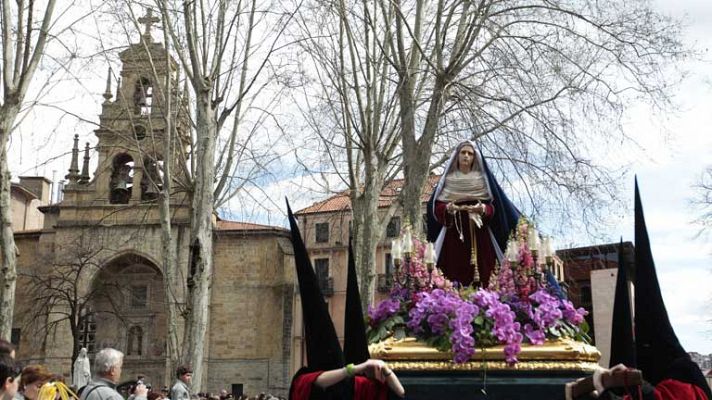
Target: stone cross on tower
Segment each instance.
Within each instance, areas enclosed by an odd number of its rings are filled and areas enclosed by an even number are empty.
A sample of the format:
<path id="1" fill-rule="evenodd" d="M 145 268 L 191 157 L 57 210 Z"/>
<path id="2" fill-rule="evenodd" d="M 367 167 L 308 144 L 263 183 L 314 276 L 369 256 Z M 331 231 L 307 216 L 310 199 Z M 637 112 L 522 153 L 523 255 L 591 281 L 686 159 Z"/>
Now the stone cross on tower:
<path id="1" fill-rule="evenodd" d="M 145 24 L 145 28 L 143 36 L 148 41 L 152 41 L 151 34 L 151 28 L 153 24 L 158 22 L 161 20 L 157 17 L 153 16 L 153 12 L 151 8 L 146 8 L 146 15 L 142 17 L 138 18 L 138 23 Z"/>

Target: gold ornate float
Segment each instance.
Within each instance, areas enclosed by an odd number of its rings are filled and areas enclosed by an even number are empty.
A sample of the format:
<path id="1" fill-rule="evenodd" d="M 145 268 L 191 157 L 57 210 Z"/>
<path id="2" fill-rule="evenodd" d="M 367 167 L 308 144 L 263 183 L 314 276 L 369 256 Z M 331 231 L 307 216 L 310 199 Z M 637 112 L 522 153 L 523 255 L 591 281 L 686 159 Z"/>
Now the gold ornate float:
<path id="1" fill-rule="evenodd" d="M 462 364 L 452 363 L 453 355 L 449 352 L 441 352 L 414 338 L 395 339 L 391 337 L 383 341 L 369 346 L 371 356 L 388 362 L 389 366 L 397 371 L 508 371 L 570 371 L 591 372 L 598 368 L 598 364 L 601 354 L 595 347 L 582 342 L 575 341 L 568 339 L 550 340 L 542 345 L 533 345 L 523 344 L 521 352 L 517 355 L 518 363 L 511 365 L 505 363 L 504 346 L 495 346 L 483 348 L 478 348 L 470 361 Z"/>

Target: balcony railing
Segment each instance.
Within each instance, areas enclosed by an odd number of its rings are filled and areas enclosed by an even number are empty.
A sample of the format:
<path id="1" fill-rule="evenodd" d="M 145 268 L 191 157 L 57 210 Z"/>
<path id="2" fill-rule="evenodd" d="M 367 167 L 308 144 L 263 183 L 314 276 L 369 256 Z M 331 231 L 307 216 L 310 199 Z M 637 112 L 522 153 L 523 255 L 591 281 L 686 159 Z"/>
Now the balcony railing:
<path id="1" fill-rule="evenodd" d="M 390 291 L 393 285 L 393 281 L 392 276 L 391 274 L 378 274 L 377 279 L 377 290 L 382 293 L 386 293 Z"/>
<path id="2" fill-rule="evenodd" d="M 326 278 L 319 278 L 318 280 L 320 289 L 323 295 L 324 296 L 329 297 L 333 296 L 334 292 L 334 284 L 333 277 L 328 277 Z"/>

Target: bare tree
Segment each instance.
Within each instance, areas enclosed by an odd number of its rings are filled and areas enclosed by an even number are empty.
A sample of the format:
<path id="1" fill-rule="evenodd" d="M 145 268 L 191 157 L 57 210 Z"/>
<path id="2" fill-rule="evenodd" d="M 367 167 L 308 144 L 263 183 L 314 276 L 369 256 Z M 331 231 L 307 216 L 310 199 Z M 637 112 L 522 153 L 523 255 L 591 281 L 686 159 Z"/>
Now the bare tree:
<path id="1" fill-rule="evenodd" d="M 701 175 L 699 181 L 693 187 L 696 191 L 696 197 L 692 200 L 692 204 L 696 207 L 696 212 L 698 216 L 695 221 L 701 228 L 699 234 L 703 235 L 712 230 L 712 166 L 709 166 Z"/>
<path id="2" fill-rule="evenodd" d="M 21 111 L 26 93 L 43 56 L 51 27 L 55 4 L 55 0 L 49 0 L 38 6 L 33 2 L 2 0 L 0 27 L 2 34 L 2 103 L 0 107 L 0 242 L 2 249 L 1 255 L 2 263 L 0 269 L 0 337 L 9 339 L 12 327 L 16 280 L 16 249 L 11 222 L 10 198 L 11 176 L 9 169 L 7 149 L 10 136 L 15 126 L 16 120 Z"/>
<path id="3" fill-rule="evenodd" d="M 182 314 L 185 319 L 182 360 L 193 365 L 194 371 L 193 389 L 198 391 L 203 383 L 203 360 L 205 337 L 209 315 L 210 289 L 213 272 L 212 247 L 215 211 L 229 200 L 276 158 L 269 135 L 261 135 L 272 108 L 276 106 L 280 94 L 264 90 L 269 83 L 266 74 L 268 68 L 276 68 L 268 62 L 277 49 L 280 29 L 290 17 L 289 12 L 273 18 L 275 9 L 255 1 L 245 2 L 214 1 L 208 2 L 185 2 L 157 0 L 152 3 L 158 10 L 164 29 L 165 45 L 176 58 L 185 76 L 186 84 L 179 104 L 174 96 L 175 86 L 167 83 L 160 88 L 163 107 L 173 107 L 175 112 L 163 113 L 166 118 L 173 118 L 176 112 L 189 116 L 190 149 L 183 154 L 191 156 L 178 160 L 178 165 L 163 163 L 161 170 L 165 178 L 158 198 L 161 212 L 166 280 L 178 274 L 170 271 L 175 263 L 170 226 L 170 201 L 172 183 L 177 183 L 187 192 L 191 202 L 190 233 L 190 255 L 188 277 L 182 283 L 187 289 L 186 307 Z M 124 2 L 124 8 L 129 10 L 127 18 L 136 25 L 143 21 L 132 13 L 131 2 Z M 183 145 L 176 141 L 176 134 L 172 139 L 164 137 L 163 147 L 177 149 Z M 169 346 L 176 345 L 176 351 L 170 351 L 171 357 L 178 357 L 176 336 L 171 335 Z M 166 121 L 167 133 L 175 130 L 174 122 Z M 171 167 L 183 172 L 172 174 Z"/>
<path id="4" fill-rule="evenodd" d="M 71 366 L 76 359 L 82 346 L 80 338 L 82 334 L 82 321 L 91 313 L 91 304 L 110 290 L 114 291 L 121 290 L 120 286 L 110 287 L 99 285 L 89 285 L 84 284 L 99 272 L 102 254 L 109 250 L 97 244 L 96 237 L 86 234 L 80 234 L 73 243 L 65 244 L 62 258 L 54 261 L 49 269 L 38 269 L 34 268 L 19 272 L 19 278 L 25 281 L 24 287 L 26 292 L 24 296 L 25 308 L 20 310 L 23 317 L 23 325 L 34 334 L 36 339 L 46 340 L 68 325 L 72 340 Z M 51 259 L 52 255 L 48 253 L 47 258 Z"/>
<path id="5" fill-rule="evenodd" d="M 297 25 L 300 46 L 309 57 L 309 62 L 301 65 L 305 84 L 300 87 L 299 99 L 307 98 L 307 102 L 296 101 L 313 135 L 313 144 L 296 153 L 309 173 L 327 171 L 338 179 L 338 186 L 348 188 L 352 214 L 352 237 L 356 263 L 359 269 L 360 293 L 374 294 L 376 248 L 395 209 L 396 201 L 386 213 L 378 213 L 382 190 L 401 169 L 397 155 L 400 133 L 395 105 L 397 101 L 395 78 L 389 66 L 390 49 L 379 46 L 378 38 L 388 34 L 382 21 L 353 18 L 354 12 L 361 16 L 368 11 L 342 1 L 321 1 L 300 13 Z M 314 164 L 308 160 L 316 154 L 320 161 Z M 370 296 L 363 295 L 364 306 L 369 303 Z"/>
<path id="6" fill-rule="evenodd" d="M 668 103 L 668 88 L 675 78 L 670 63 L 686 54 L 678 39 L 679 24 L 653 11 L 647 1 L 527 0 L 502 1 L 496 0 L 462 1 L 397 0 L 392 2 L 374 1 L 370 15 L 394 13 L 398 16 L 378 45 L 391 49 L 391 64 L 398 75 L 398 94 L 405 176 L 404 199 L 405 214 L 413 221 L 421 216 L 421 190 L 429 172 L 433 146 L 443 131 L 478 140 L 487 156 L 491 156 L 508 175 L 513 186 L 524 187 L 523 196 L 538 211 L 542 198 L 558 199 L 552 208 L 561 213 L 573 212 L 584 217 L 595 216 L 605 202 L 614 200 L 615 174 L 590 159 L 600 149 L 625 139 L 619 120 L 627 102 L 641 98 L 664 108 Z M 539 187 L 540 197 L 530 189 Z"/>

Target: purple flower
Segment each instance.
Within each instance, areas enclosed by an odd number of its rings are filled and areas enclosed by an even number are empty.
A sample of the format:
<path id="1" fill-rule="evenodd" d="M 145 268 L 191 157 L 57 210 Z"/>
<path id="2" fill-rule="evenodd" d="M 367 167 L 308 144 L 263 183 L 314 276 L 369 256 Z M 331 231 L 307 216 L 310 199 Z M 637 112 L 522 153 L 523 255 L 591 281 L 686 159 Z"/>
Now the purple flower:
<path id="1" fill-rule="evenodd" d="M 559 299 L 553 296 L 543 289 L 542 288 L 529 296 L 529 299 L 538 304 L 530 315 L 533 321 L 540 330 L 544 330 L 556 324 L 563 316 L 560 307 L 560 303 Z"/>
<path id="2" fill-rule="evenodd" d="M 425 291 L 416 294 L 414 306 L 409 313 L 408 329 L 417 334 L 427 333 L 426 328 L 434 335 L 448 335 L 455 362 L 460 363 L 468 361 L 475 351 L 475 341 L 472 334 L 474 329 L 472 323 L 475 315 L 479 314 L 479 307 L 460 298 L 456 292 L 435 289 L 430 292 Z"/>
<path id="3" fill-rule="evenodd" d="M 536 345 L 540 345 L 544 343 L 546 338 L 544 332 L 541 330 L 532 328 L 531 324 L 524 324 L 524 331 L 526 336 L 532 344 Z"/>
<path id="4" fill-rule="evenodd" d="M 373 326 L 377 325 L 378 323 L 387 319 L 397 313 L 400 308 L 400 301 L 396 299 L 386 299 L 378 304 L 375 308 L 369 306 L 368 315 L 369 315 L 370 323 Z"/>
<path id="5" fill-rule="evenodd" d="M 480 307 L 484 308 L 488 308 L 496 304 L 500 304 L 499 298 L 499 294 L 495 292 L 487 290 L 481 289 L 475 293 L 471 296 L 471 300 Z"/>
<path id="6" fill-rule="evenodd" d="M 568 300 L 562 300 L 561 305 L 564 318 L 569 322 L 575 325 L 579 325 L 583 322 L 584 318 L 588 313 L 585 309 L 581 308 L 575 309 L 572 303 Z"/>

